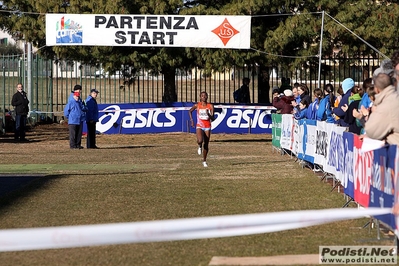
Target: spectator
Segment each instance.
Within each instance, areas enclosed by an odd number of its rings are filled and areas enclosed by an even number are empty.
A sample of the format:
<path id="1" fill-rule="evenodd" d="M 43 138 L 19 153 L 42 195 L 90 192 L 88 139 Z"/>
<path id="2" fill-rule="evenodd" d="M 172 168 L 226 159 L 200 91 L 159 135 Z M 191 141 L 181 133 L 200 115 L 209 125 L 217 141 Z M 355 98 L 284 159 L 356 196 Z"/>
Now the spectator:
<path id="1" fill-rule="evenodd" d="M 327 84 L 324 88 L 324 97 L 320 102 L 318 110 L 316 115 L 316 119 L 320 121 L 325 121 L 328 123 L 334 123 L 335 121 L 334 116 L 333 118 L 332 108 L 334 105 L 335 99 L 334 92 L 334 88 L 332 84 Z"/>
<path id="2" fill-rule="evenodd" d="M 393 80 L 392 82 L 395 87 L 397 86 L 395 71 L 395 55 L 396 57 L 395 52 L 393 56 L 392 55 L 392 60 L 390 59 L 384 59 L 381 63 L 380 67 L 377 68 L 373 73 L 373 78 L 377 76 L 378 74 L 383 73 L 389 75 Z"/>
<path id="3" fill-rule="evenodd" d="M 281 80 L 280 93 L 281 94 L 283 94 L 286 89 L 287 91 L 287 89 L 292 91 L 292 88 L 290 84 L 291 83 L 291 79 L 289 78 L 282 77 Z"/>
<path id="4" fill-rule="evenodd" d="M 286 91 L 285 89 L 283 96 L 280 97 L 279 93 L 277 91 L 274 95 L 273 93 L 273 106 L 279 110 L 279 113 L 284 114 L 292 114 L 293 108 L 293 107 L 291 104 L 291 102 L 295 99 L 291 90 L 287 89 Z"/>
<path id="5" fill-rule="evenodd" d="M 356 118 L 353 114 L 354 109 L 355 110 L 359 110 L 357 109 L 360 108 L 360 104 L 362 97 L 363 93 L 363 89 L 358 87 L 359 86 L 354 86 L 351 92 L 352 96 L 349 97 L 349 105 L 345 104 L 341 107 L 345 112 L 344 122 L 348 124 L 348 131 L 355 134 L 360 134 L 362 129 L 362 125 L 361 124 Z"/>
<path id="6" fill-rule="evenodd" d="M 380 67 L 376 69 L 375 70 L 373 73 L 373 78 L 377 76 L 378 74 L 383 73 L 388 75 L 391 77 L 393 76 L 394 72 L 393 60 L 392 62 L 390 59 L 386 59 L 382 61 Z"/>
<path id="7" fill-rule="evenodd" d="M 307 113 L 306 118 L 309 119 L 316 120 L 316 116 L 319 105 L 322 98 L 322 91 L 320 88 L 316 88 L 314 91 L 314 95 L 315 99 L 314 100 L 309 106 L 307 110 Z"/>
<path id="8" fill-rule="evenodd" d="M 300 85 L 299 83 L 295 83 L 293 88 L 292 90 L 293 94 L 296 104 L 299 104 L 301 99 L 299 94 L 298 92 L 298 88 Z"/>
<path id="9" fill-rule="evenodd" d="M 338 105 L 338 106 L 333 109 L 333 113 L 337 116 L 337 120 L 336 123 L 341 126 L 346 127 L 348 127 L 348 124 L 344 122 L 345 112 L 343 108 L 342 110 L 342 106 L 350 104 L 349 103 L 349 98 L 352 94 L 352 90 L 355 85 L 353 79 L 349 78 L 348 78 L 343 81 L 341 85 L 343 93 L 342 99 L 340 101 Z"/>
<path id="10" fill-rule="evenodd" d="M 368 90 L 369 88 L 373 88 L 372 79 L 373 78 L 368 78 L 363 81 L 362 89 L 363 88 L 364 93 L 361 100 L 360 106 L 364 106 L 364 108 L 369 108 L 371 103 L 370 99 L 368 95 Z"/>
<path id="11" fill-rule="evenodd" d="M 88 149 L 93 148 L 93 149 L 97 149 L 96 142 L 96 125 L 99 120 L 99 111 L 96 99 L 99 92 L 99 91 L 95 89 L 91 89 L 90 94 L 87 98 L 85 102 L 86 102 L 87 110 L 86 116 L 87 132 L 87 137 L 86 144 Z"/>
<path id="12" fill-rule="evenodd" d="M 374 88 L 376 95 L 371 114 L 368 120 L 365 124 L 365 130 L 368 137 L 379 140 L 385 140 L 388 144 L 399 145 L 399 113 L 396 111 L 399 110 L 399 95 L 396 89 L 393 85 L 393 81 L 389 75 L 381 73 L 374 77 L 373 78 Z"/>
<path id="13" fill-rule="evenodd" d="M 308 101 L 306 99 L 302 99 L 298 107 L 298 110 L 296 111 L 294 111 L 294 118 L 298 120 L 301 119 L 306 118 L 307 111 L 308 105 Z"/>
<path id="14" fill-rule="evenodd" d="M 240 99 L 239 103 L 243 103 L 247 104 L 251 103 L 250 96 L 250 91 L 249 89 L 250 79 L 246 77 L 244 79 L 243 77 L 242 83 L 243 83 L 241 87 L 240 88 L 241 92 L 240 93 Z"/>
<path id="15" fill-rule="evenodd" d="M 335 101 L 333 106 L 334 108 L 338 107 L 344 93 L 342 87 L 343 86 L 339 86 L 338 91 L 337 89 L 337 94 L 335 98 Z"/>
<path id="16" fill-rule="evenodd" d="M 309 95 L 309 90 L 306 84 L 300 84 L 297 88 L 300 100 L 301 102 L 304 99 L 307 103 L 307 105 L 308 107 L 311 102 L 311 99 Z M 299 109 L 299 105 L 295 102 L 292 102 L 293 107 Z"/>
<path id="17" fill-rule="evenodd" d="M 351 95 L 348 99 L 348 105 L 352 103 L 354 101 L 361 101 L 362 97 L 364 93 L 364 92 L 363 88 L 359 88 L 361 87 L 355 85 L 352 89 L 351 91 Z"/>
<path id="18" fill-rule="evenodd" d="M 77 148 L 83 149 L 83 146 L 81 145 L 82 133 L 83 127 L 83 123 L 85 120 L 85 113 L 87 110 L 87 109 L 84 102 L 83 102 L 81 98 L 82 90 L 82 86 L 78 84 L 76 84 L 73 89 L 69 97 L 68 102 L 71 101 L 73 102 L 76 101 L 75 98 L 75 94 L 78 95 L 78 101 L 81 106 L 82 106 L 83 114 L 82 118 L 81 119 L 81 123 L 80 127 L 75 128 L 80 131 L 77 132 L 76 138 L 76 142 L 77 141 L 79 147 Z"/>
<path id="19" fill-rule="evenodd" d="M 365 134 L 366 133 L 364 129 L 366 121 L 367 121 L 371 113 L 371 109 L 375 100 L 375 96 L 376 94 L 374 90 L 374 87 L 369 87 L 367 91 L 368 96 L 370 101 L 370 104 L 368 108 L 365 108 L 365 107 L 361 105 L 360 110 L 353 110 L 353 116 L 356 117 L 361 124 L 362 125 L 362 129 L 361 134 Z"/>
<path id="20" fill-rule="evenodd" d="M 26 136 L 26 130 L 27 116 L 29 112 L 29 100 L 27 99 L 27 95 L 25 91 L 24 92 L 22 83 L 18 83 L 16 89 L 17 87 L 17 92 L 13 95 L 11 103 L 12 106 L 14 106 L 16 118 L 15 116 L 15 127 L 14 140 L 19 141 L 28 141 L 25 136 Z"/>
<path id="21" fill-rule="evenodd" d="M 394 82 L 393 82 L 396 89 L 399 91 L 398 85 L 399 75 L 399 50 L 397 51 L 395 51 L 391 58 L 392 65 L 394 70 L 393 76 L 394 80 Z"/>
<path id="22" fill-rule="evenodd" d="M 279 87 L 277 86 L 273 86 L 272 91 L 272 93 L 273 99 L 276 94 L 279 96 L 282 96 L 279 91 Z"/>
<path id="23" fill-rule="evenodd" d="M 84 121 L 85 115 L 83 109 L 83 105 L 81 101 L 79 101 L 80 97 L 80 94 L 77 90 L 73 95 L 73 100 L 69 100 L 64 109 L 64 116 L 68 119 L 69 137 L 69 143 L 71 149 L 83 149 L 79 142 L 81 141 L 81 136 L 82 128 L 81 130 L 82 125 L 82 121 Z"/>

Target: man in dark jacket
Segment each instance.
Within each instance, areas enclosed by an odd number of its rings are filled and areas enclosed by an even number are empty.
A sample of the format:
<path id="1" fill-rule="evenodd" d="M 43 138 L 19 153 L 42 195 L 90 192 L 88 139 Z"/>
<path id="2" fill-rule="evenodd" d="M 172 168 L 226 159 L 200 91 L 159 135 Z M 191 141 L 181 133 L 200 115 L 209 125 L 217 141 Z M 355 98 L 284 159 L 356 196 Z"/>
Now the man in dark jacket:
<path id="1" fill-rule="evenodd" d="M 23 90 L 23 86 L 20 82 L 17 85 L 17 92 L 13 95 L 12 99 L 11 104 L 14 108 L 16 116 L 15 120 L 15 132 L 14 139 L 16 140 L 25 141 L 29 141 L 25 138 L 26 132 L 25 134 L 26 130 L 27 116 L 29 112 L 29 101 L 27 98 L 26 92 L 24 91 Z"/>
<path id="2" fill-rule="evenodd" d="M 241 98 L 239 102 L 240 103 L 248 104 L 251 103 L 250 96 L 250 91 L 249 89 L 250 79 L 246 77 L 242 79 L 243 84 L 240 88 L 241 92 Z"/>
<path id="3" fill-rule="evenodd" d="M 98 148 L 96 145 L 96 124 L 99 120 L 99 112 L 98 105 L 96 99 L 98 95 L 99 91 L 95 89 L 91 89 L 90 94 L 87 98 L 85 102 L 86 102 L 87 110 L 86 116 L 87 132 L 87 147 L 88 149 L 92 148 L 94 149 Z"/>

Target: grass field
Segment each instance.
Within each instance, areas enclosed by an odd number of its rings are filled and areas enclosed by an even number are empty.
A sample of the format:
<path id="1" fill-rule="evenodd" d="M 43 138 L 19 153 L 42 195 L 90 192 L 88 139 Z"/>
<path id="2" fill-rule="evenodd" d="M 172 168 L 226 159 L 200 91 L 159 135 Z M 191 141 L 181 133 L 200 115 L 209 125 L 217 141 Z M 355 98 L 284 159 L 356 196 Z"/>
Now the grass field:
<path id="1" fill-rule="evenodd" d="M 271 144 L 271 135 L 214 134 L 211 138 L 208 168 L 202 168 L 201 157 L 197 155 L 197 148 L 194 134 L 98 135 L 98 150 L 70 150 L 68 146 L 68 131 L 64 125 L 38 125 L 28 135 L 30 143 L 13 143 L 11 135 L 1 136 L 0 141 L 2 160 L 0 167 L 0 229 L 113 223 L 254 213 L 333 208 L 340 208 L 345 202 L 343 194 L 331 190 L 331 184 L 322 181 L 309 169 L 304 169 L 289 156 L 273 152 Z M 209 239 L 48 250 L 0 253 L 0 265 L 208 265 L 213 256 L 252 256 L 256 257 L 287 254 L 318 254 L 319 245 L 392 245 L 393 241 L 382 235 L 384 241 L 377 241 L 377 229 L 361 228 L 369 219 L 365 218 L 294 230 L 266 234 Z M 35 177 L 22 179 L 21 184 L 12 186 L 7 176 Z M 348 208 L 357 208 L 354 204 Z"/>

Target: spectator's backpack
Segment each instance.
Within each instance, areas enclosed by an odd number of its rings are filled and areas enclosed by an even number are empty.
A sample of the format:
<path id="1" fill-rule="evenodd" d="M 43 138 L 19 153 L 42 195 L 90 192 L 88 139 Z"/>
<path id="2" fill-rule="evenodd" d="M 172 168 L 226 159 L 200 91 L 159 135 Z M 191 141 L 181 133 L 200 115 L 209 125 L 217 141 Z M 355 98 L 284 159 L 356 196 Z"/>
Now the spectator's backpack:
<path id="1" fill-rule="evenodd" d="M 233 97 L 236 102 L 242 102 L 242 91 L 240 87 L 238 90 L 237 88 L 237 90 L 233 92 Z"/>

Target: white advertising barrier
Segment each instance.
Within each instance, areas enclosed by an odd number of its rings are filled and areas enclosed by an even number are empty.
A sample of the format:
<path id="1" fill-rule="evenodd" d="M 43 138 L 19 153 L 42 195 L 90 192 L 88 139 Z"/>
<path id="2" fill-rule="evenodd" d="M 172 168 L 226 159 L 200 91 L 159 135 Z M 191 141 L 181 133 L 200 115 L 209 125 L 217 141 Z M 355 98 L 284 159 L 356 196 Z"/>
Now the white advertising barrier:
<path id="1" fill-rule="evenodd" d="M 344 127 L 340 127 L 334 124 L 326 123 L 327 130 L 329 139 L 328 144 L 327 154 L 327 158 L 328 159 L 324 160 L 323 171 L 333 174 L 338 180 L 343 181 L 343 177 L 338 173 L 343 171 L 343 166 L 345 163 L 344 145 L 343 132 L 347 129 Z M 345 162 L 348 163 L 350 162 Z"/>
<path id="2" fill-rule="evenodd" d="M 289 114 L 283 114 L 282 117 L 282 126 L 280 144 L 281 148 L 289 150 L 291 150 L 292 146 L 293 122 L 294 124 L 293 117 L 293 116 Z"/>
<path id="3" fill-rule="evenodd" d="M 322 166 L 326 165 L 328 147 L 329 135 L 328 136 L 329 130 L 327 129 L 328 125 L 325 121 L 317 121 L 316 136 L 316 147 L 315 152 L 314 163 Z"/>
<path id="4" fill-rule="evenodd" d="M 0 252 L 12 251 L 67 248 L 102 245 L 136 243 L 199 239 L 268 233 L 305 227 L 343 220 L 354 219 L 391 213 L 392 208 L 341 209 L 310 210 L 268 213 L 210 217 L 154 221 L 112 224 L 55 227 L 0 230 Z"/>
<path id="5" fill-rule="evenodd" d="M 302 129 L 299 124 L 299 121 L 296 119 L 294 119 L 293 122 L 292 141 L 291 139 L 292 144 L 291 149 L 292 153 L 297 156 L 299 152 L 302 152 L 302 147 L 301 147 L 303 139 L 303 133 Z"/>
<path id="6" fill-rule="evenodd" d="M 122 15 L 116 14 L 112 15 L 108 14 L 46 14 L 46 45 L 51 46 L 60 45 L 65 46 L 77 45 L 100 46 L 126 46 L 149 47 L 192 47 L 250 49 L 251 25 L 251 16 L 188 15 L 151 15 L 135 14 L 131 15 L 127 14 Z"/>

